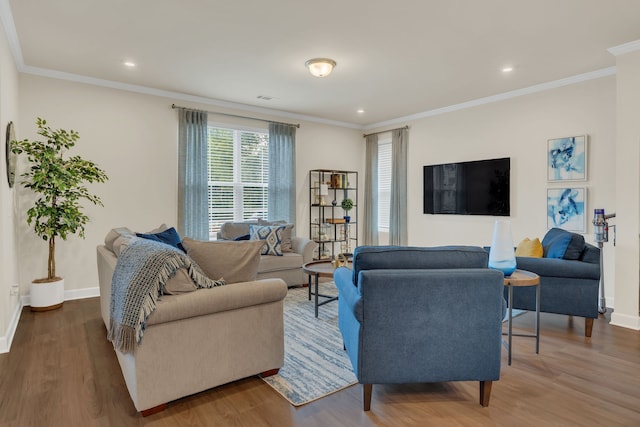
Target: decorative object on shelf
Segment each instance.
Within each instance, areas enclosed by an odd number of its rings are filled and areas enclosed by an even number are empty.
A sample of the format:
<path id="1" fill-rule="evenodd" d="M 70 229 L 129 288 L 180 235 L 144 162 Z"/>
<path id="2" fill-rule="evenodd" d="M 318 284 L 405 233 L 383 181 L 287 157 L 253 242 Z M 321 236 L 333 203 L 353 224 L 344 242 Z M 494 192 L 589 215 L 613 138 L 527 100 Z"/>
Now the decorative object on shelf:
<path id="1" fill-rule="evenodd" d="M 334 199 L 332 202 L 332 204 L 333 206 L 337 206 L 337 200 Z"/>
<path id="2" fill-rule="evenodd" d="M 587 192 L 585 187 L 573 188 L 575 187 L 565 188 L 547 188 L 547 228 L 550 229 L 555 227 L 564 229 L 568 231 L 581 232 L 586 232 L 586 228 Z"/>
<path id="3" fill-rule="evenodd" d="M 575 136 L 548 140 L 547 148 L 548 178 L 548 182 L 563 181 L 585 181 L 587 178 L 587 135 Z"/>
<path id="4" fill-rule="evenodd" d="M 9 187 L 12 188 L 14 184 L 15 180 L 15 173 L 16 155 L 11 149 L 12 143 L 15 139 L 15 134 L 14 125 L 12 121 L 8 123 L 6 131 L 6 143 L 5 147 L 6 151 L 6 162 L 7 178 Z"/>
<path id="5" fill-rule="evenodd" d="M 505 276 L 509 276 L 516 270 L 516 261 L 510 224 L 510 221 L 506 220 L 496 220 L 494 226 L 493 236 L 488 264 L 490 268 L 496 269 L 502 271 Z"/>
<path id="6" fill-rule="evenodd" d="M 45 120 L 37 118 L 38 134 L 45 138 L 44 142 L 27 140 L 13 141 L 11 151 L 16 154 L 25 154 L 29 163 L 29 170 L 21 175 L 25 180 L 20 183 L 37 194 L 32 207 L 27 210 L 27 223 L 32 226 L 36 234 L 48 243 L 47 278 L 34 280 L 31 285 L 31 311 L 45 311 L 61 307 L 64 300 L 64 280 L 56 276 L 55 253 L 55 241 L 57 236 L 65 241 L 70 234 L 77 234 L 84 238 L 85 226 L 90 219 L 82 212 L 82 200 L 102 206 L 101 198 L 91 194 L 84 183 L 101 183 L 108 180 L 107 174 L 93 162 L 76 156 L 65 158 L 64 153 L 73 147 L 79 138 L 79 134 L 73 130 L 68 131 L 61 129 L 54 130 L 47 126 Z"/>
<path id="7" fill-rule="evenodd" d="M 326 197 L 329 195 L 328 186 L 327 184 L 320 184 L 319 189 L 319 194 L 320 198 L 319 203 L 322 207 L 326 205 Z"/>
<path id="8" fill-rule="evenodd" d="M 354 204 L 352 199 L 348 198 L 344 198 L 341 204 L 342 209 L 346 212 L 344 218 L 347 223 L 351 222 L 350 221 L 349 211 L 353 208 Z"/>

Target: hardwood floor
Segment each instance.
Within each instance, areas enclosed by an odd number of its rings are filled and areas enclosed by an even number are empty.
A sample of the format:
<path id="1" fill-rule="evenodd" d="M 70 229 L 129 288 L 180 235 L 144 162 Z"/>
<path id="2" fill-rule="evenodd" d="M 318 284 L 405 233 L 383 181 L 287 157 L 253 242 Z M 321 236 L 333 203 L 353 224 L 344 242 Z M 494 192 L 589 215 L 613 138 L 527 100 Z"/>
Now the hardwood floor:
<path id="1" fill-rule="evenodd" d="M 595 322 L 592 338 L 584 338 L 584 319 L 542 313 L 540 355 L 535 355 L 535 340 L 515 337 L 512 365 L 507 367 L 505 350 L 503 354 L 501 380 L 493 383 L 489 408 L 478 405 L 478 382 L 398 385 L 374 385 L 371 412 L 362 412 L 361 385 L 354 386 L 296 409 L 259 378 L 248 378 L 170 403 L 165 411 L 144 419 L 135 411 L 99 313 L 99 302 L 96 298 L 66 302 L 62 310 L 33 314 L 27 307 L 23 312 L 10 353 L 0 355 L 0 426 L 306 426 L 636 426 L 640 425 L 640 332 L 612 326 L 603 317 Z M 528 314 L 514 319 L 514 327 L 528 331 L 533 324 L 533 314 Z"/>

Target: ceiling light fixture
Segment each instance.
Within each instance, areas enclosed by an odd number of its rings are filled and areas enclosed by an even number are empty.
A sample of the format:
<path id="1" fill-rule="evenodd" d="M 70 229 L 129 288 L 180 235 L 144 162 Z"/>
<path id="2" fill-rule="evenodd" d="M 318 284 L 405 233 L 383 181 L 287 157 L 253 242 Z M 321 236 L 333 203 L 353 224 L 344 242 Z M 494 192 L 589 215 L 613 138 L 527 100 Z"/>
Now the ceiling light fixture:
<path id="1" fill-rule="evenodd" d="M 316 77 L 323 77 L 328 76 L 336 65 L 336 63 L 334 60 L 326 58 L 314 58 L 305 62 L 305 65 L 308 69 L 311 74 Z"/>
<path id="2" fill-rule="evenodd" d="M 502 72 L 504 73 L 508 73 L 512 71 L 513 71 L 513 67 L 508 66 L 503 68 L 502 67 Z"/>
<path id="3" fill-rule="evenodd" d="M 130 61 L 127 61 L 123 62 L 123 66 L 124 65 L 127 67 L 132 68 L 136 66 L 136 64 L 134 62 Z"/>

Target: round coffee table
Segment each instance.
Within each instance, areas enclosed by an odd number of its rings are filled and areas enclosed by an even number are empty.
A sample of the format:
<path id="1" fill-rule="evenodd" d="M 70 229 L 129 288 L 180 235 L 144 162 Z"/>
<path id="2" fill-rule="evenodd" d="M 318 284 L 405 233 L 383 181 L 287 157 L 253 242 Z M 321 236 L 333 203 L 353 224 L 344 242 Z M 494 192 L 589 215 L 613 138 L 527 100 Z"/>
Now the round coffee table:
<path id="1" fill-rule="evenodd" d="M 507 332 L 508 340 L 507 348 L 508 352 L 508 365 L 511 365 L 512 336 L 527 337 L 531 337 L 536 339 L 536 354 L 539 354 L 539 334 L 540 312 L 540 277 L 535 273 L 523 270 L 516 269 L 510 276 L 504 276 L 504 286 L 508 286 L 508 334 Z M 526 287 L 529 286 L 536 286 L 536 309 L 535 334 L 513 334 L 512 330 L 513 290 L 514 287 Z"/>
<path id="2" fill-rule="evenodd" d="M 338 296 L 319 294 L 318 285 L 319 277 L 328 277 L 332 278 L 334 273 L 335 267 L 330 260 L 317 260 L 319 261 L 314 261 L 304 264 L 302 268 L 304 273 L 308 274 L 309 278 L 309 300 L 311 300 L 311 295 L 315 295 L 315 300 L 314 304 L 315 308 L 315 317 L 318 317 L 318 307 L 338 299 Z M 312 293 L 312 276 L 315 276 L 315 291 Z M 327 298 L 319 303 L 319 297 Z"/>

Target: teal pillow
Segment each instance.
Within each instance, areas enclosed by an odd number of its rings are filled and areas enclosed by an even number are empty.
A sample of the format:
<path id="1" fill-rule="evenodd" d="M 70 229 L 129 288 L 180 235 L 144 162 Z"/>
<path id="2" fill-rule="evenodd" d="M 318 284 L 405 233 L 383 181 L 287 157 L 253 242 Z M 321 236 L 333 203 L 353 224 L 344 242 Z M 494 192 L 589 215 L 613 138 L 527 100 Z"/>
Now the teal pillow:
<path id="1" fill-rule="evenodd" d="M 179 249 L 186 253 L 187 252 L 183 246 L 181 242 L 182 240 L 177 231 L 174 227 L 172 227 L 158 233 L 136 233 L 136 236 L 150 240 L 152 240 L 170 245 Z"/>
<path id="2" fill-rule="evenodd" d="M 283 256 L 282 245 L 282 237 L 286 226 L 266 226 L 250 225 L 250 240 L 262 240 L 266 242 L 262 249 L 261 255 L 268 255 Z"/>

